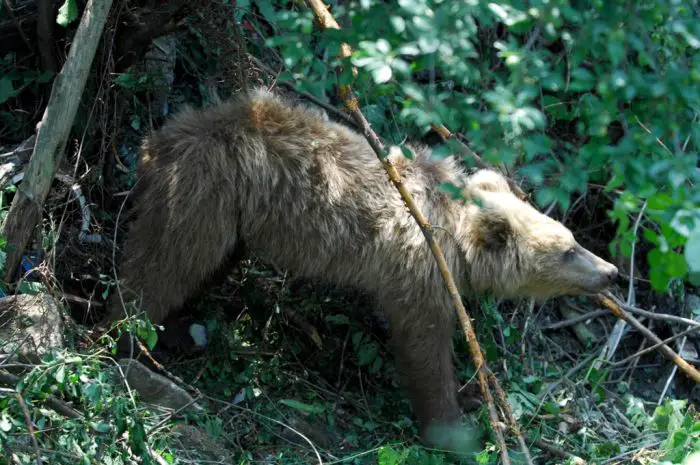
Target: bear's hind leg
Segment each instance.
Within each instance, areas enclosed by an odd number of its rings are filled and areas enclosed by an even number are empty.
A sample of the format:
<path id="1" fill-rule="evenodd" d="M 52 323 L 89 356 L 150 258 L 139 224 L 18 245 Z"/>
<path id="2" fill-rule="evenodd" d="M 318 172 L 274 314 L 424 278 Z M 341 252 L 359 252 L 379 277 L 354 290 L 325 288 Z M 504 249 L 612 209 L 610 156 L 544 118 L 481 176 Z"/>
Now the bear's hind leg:
<path id="1" fill-rule="evenodd" d="M 161 324 L 170 312 L 178 309 L 226 262 L 232 257 L 239 259 L 236 217 L 215 206 L 228 205 L 219 193 L 211 192 L 197 203 L 181 199 L 180 208 L 168 208 L 163 199 L 156 197 L 156 192 L 149 190 L 140 200 L 141 210 L 131 226 L 124 247 L 124 260 L 119 277 L 123 285 L 124 301 L 140 300 L 140 309 L 144 311 L 152 323 Z M 116 298 L 110 307 L 109 323 L 124 317 L 120 299 Z"/>

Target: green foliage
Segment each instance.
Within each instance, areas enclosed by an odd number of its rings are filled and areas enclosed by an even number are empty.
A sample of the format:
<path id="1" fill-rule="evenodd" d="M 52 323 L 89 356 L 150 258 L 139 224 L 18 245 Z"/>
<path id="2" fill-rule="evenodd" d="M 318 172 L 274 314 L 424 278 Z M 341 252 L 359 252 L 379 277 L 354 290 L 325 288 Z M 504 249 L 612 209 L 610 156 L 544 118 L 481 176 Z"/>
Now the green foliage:
<path id="1" fill-rule="evenodd" d="M 33 68 L 27 67 L 23 60 L 14 53 L 10 53 L 0 58 L 0 135 L 6 136 L 15 132 L 22 132 L 31 118 L 30 112 L 12 111 L 9 105 L 17 100 L 22 93 L 31 93 L 38 94 L 40 87 L 53 79 L 54 73 L 49 71 L 43 72 Z M 2 109 L 7 106 L 7 110 Z"/>
<path id="2" fill-rule="evenodd" d="M 655 290 L 665 291 L 673 279 L 700 283 L 698 241 L 700 214 L 698 151 L 700 96 L 700 21 L 691 3 L 662 0 L 651 2 L 554 1 L 446 2 L 436 0 L 398 1 L 398 5 L 368 0 L 333 7 L 333 14 L 346 26 L 340 31 L 314 32 L 312 18 L 308 9 L 290 10 L 274 1 L 255 2 L 277 32 L 265 44 L 278 50 L 287 70 L 279 76 L 318 96 L 351 79 L 350 63 L 361 70 L 354 84 L 374 130 L 392 142 L 426 133 L 433 122 L 464 134 L 471 145 L 485 160 L 517 168 L 517 173 L 535 187 L 535 201 L 543 207 L 553 203 L 565 210 L 572 205 L 572 196 L 586 195 L 592 188 L 610 199 L 609 214 L 618 227 L 609 249 L 630 256 L 633 242 L 646 242 L 648 274 Z M 340 62 L 336 55 L 343 40 L 355 50 L 351 59 Z M 631 231 L 645 201 L 646 207 L 637 236 Z M 341 63 L 345 70 L 339 76 L 332 70 Z"/>
<path id="3" fill-rule="evenodd" d="M 377 465 L 441 465 L 449 463 L 441 455 L 432 454 L 420 447 L 414 446 L 402 447 L 382 446 L 377 453 Z"/>
<path id="4" fill-rule="evenodd" d="M 653 433 L 662 434 L 664 438 L 659 448 L 662 454 L 659 464 L 668 465 L 682 464 L 690 454 L 700 452 L 700 417 L 693 407 L 688 407 L 686 401 L 666 399 L 663 404 L 656 407 L 651 415 L 647 413 L 643 403 L 638 399 L 628 395 L 626 415 L 634 425 L 641 430 Z"/>
<path id="5" fill-rule="evenodd" d="M 61 7 L 59 9 L 58 14 L 56 20 L 57 24 L 61 25 L 62 27 L 66 27 L 76 19 L 78 15 L 78 10 L 76 0 L 65 0 Z"/>
<path id="6" fill-rule="evenodd" d="M 138 410 L 134 400 L 120 393 L 113 378 L 113 373 L 96 357 L 79 356 L 63 352 L 55 352 L 45 357 L 43 362 L 22 378 L 14 388 L 18 395 L 8 395 L 11 390 L 0 391 L 0 444 L 12 453 L 13 463 L 35 463 L 34 449 L 23 447 L 28 437 L 26 414 L 31 419 L 37 440 L 41 448 L 42 459 L 45 463 L 60 464 L 93 463 L 99 450 L 101 463 L 129 463 L 134 456 L 140 457 L 143 463 L 154 463 L 146 451 L 145 425 L 148 420 L 144 411 Z M 46 405 L 49 395 L 72 404 L 72 408 L 80 410 L 81 416 L 71 418 L 60 414 Z"/>

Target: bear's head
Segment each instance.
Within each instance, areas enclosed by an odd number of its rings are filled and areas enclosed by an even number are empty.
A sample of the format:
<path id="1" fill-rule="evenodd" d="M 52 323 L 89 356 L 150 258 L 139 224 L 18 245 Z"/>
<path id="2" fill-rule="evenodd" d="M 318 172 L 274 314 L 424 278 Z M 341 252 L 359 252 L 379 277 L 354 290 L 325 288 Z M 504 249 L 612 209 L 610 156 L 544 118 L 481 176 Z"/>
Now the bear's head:
<path id="1" fill-rule="evenodd" d="M 543 214 L 514 195 L 504 177 L 493 170 L 480 170 L 467 179 L 464 193 L 467 200 L 464 221 L 458 238 L 466 258 L 469 288 L 477 292 L 491 291 L 500 297 L 532 297 L 538 299 L 561 295 L 595 294 L 605 289 L 616 279 L 618 272 L 616 267 L 587 250 L 576 241 L 570 230 L 561 223 Z"/>

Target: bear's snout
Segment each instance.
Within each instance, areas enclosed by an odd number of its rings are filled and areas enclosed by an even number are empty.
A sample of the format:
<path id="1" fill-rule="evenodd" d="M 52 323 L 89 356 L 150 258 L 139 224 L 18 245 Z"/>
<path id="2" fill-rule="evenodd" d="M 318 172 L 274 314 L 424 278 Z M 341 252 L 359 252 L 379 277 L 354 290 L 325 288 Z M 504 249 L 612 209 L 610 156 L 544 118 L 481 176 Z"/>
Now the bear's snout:
<path id="1" fill-rule="evenodd" d="M 618 268 L 611 264 L 605 275 L 607 278 L 609 283 L 611 284 L 615 282 L 618 276 Z"/>
<path id="2" fill-rule="evenodd" d="M 598 268 L 600 273 L 601 285 L 603 288 L 607 287 L 615 282 L 618 276 L 618 268 L 614 265 L 598 257 L 596 257 L 598 260 Z"/>

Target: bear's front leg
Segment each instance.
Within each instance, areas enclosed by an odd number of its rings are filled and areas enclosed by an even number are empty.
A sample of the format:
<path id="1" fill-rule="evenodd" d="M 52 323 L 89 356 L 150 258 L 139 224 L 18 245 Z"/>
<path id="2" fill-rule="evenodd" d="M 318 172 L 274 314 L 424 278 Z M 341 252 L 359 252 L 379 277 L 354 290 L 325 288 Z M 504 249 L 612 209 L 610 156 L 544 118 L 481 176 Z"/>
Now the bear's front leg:
<path id="1" fill-rule="evenodd" d="M 430 313 L 421 308 L 419 316 L 412 315 L 404 307 L 400 313 L 390 314 L 393 344 L 397 368 L 403 386 L 407 393 L 418 421 L 421 437 L 427 443 L 440 448 L 463 451 L 472 448 L 478 441 L 470 429 L 463 426 L 460 421 L 461 415 L 457 397 L 458 383 L 457 385 L 452 358 L 452 336 L 454 328 L 454 319 L 442 309 Z"/>

